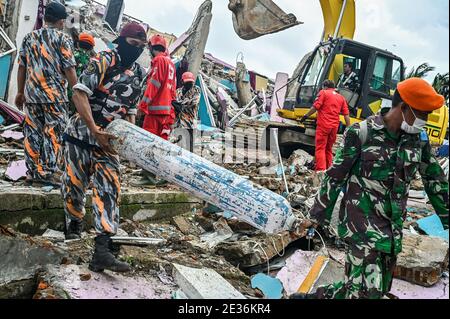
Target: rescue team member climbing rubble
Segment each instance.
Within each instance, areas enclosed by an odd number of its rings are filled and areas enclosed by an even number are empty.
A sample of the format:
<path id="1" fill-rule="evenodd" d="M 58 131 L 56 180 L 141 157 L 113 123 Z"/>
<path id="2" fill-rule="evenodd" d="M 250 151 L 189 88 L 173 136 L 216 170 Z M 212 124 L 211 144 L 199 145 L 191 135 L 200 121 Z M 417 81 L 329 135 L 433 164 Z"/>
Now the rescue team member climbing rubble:
<path id="1" fill-rule="evenodd" d="M 139 106 L 140 111 L 145 114 L 143 128 L 149 132 L 162 138 L 168 140 L 175 122 L 175 113 L 171 103 L 176 100 L 176 90 L 177 86 L 176 79 L 176 69 L 170 57 L 167 53 L 168 46 L 165 38 L 160 35 L 155 35 L 150 40 L 149 49 L 152 56 L 151 69 L 145 93 L 143 98 Z M 138 184 L 139 186 L 148 185 L 162 185 L 167 182 L 157 179 L 154 174 L 144 171 L 142 180 Z"/>
<path id="2" fill-rule="evenodd" d="M 345 281 L 319 288 L 315 295 L 295 295 L 291 298 L 305 299 L 312 298 L 376 298 L 381 298 L 390 291 L 398 254 L 402 251 L 402 233 L 410 184 L 419 172 L 422 178 L 429 199 L 444 225 L 448 227 L 448 212 L 449 184 L 444 172 L 434 156 L 427 136 L 423 131 L 430 113 L 444 106 L 444 97 L 438 95 L 431 85 L 421 79 L 413 78 L 400 83 L 394 95 L 391 109 L 383 109 L 380 114 L 370 117 L 365 121 L 348 128 L 344 135 L 343 145 L 338 151 L 334 164 L 327 172 L 310 213 L 312 219 L 303 223 L 304 227 L 329 226 L 333 210 L 341 189 L 344 193 L 339 216 L 340 220 L 339 235 L 348 245 L 346 256 Z"/>
<path id="3" fill-rule="evenodd" d="M 67 14 L 65 7 L 59 3 L 53 2 L 46 7 L 44 18 L 45 26 L 26 35 L 23 41 L 18 58 L 19 67 L 18 74 L 18 92 L 14 103 L 21 109 L 25 103 L 24 141 L 25 159 L 28 170 L 27 177 L 28 184 L 34 182 L 52 185 L 59 185 L 61 176 L 59 164 L 61 164 L 62 136 L 67 123 L 68 111 L 67 81 L 71 88 L 77 81 L 73 51 L 72 40 L 62 32 Z"/>
<path id="4" fill-rule="evenodd" d="M 323 84 L 323 89 L 319 94 L 311 109 L 300 121 L 302 123 L 308 118 L 316 112 L 318 112 L 316 132 L 315 152 L 316 166 L 316 172 L 322 172 L 331 167 L 333 160 L 333 147 L 336 141 L 340 122 L 340 114 L 344 115 L 347 127 L 350 126 L 350 121 L 348 105 L 344 97 L 335 90 L 335 83 L 330 80 L 325 80 Z"/>
<path id="5" fill-rule="evenodd" d="M 119 36 L 114 42 L 118 46 L 115 50 L 101 52 L 93 59 L 81 75 L 78 82 L 74 87 L 74 93 L 73 100 L 78 112 L 71 118 L 65 135 L 65 164 L 66 170 L 63 176 L 62 194 L 64 199 L 65 212 L 70 221 L 66 235 L 67 239 L 80 238 L 82 229 L 82 221 L 85 214 L 86 192 L 92 176 L 93 184 L 93 211 L 95 218 L 95 227 L 97 235 L 95 239 L 95 251 L 89 267 L 92 271 L 100 272 L 106 269 L 118 272 L 125 272 L 130 270 L 129 266 L 125 263 L 118 261 L 113 254 L 114 248 L 110 237 L 117 233 L 119 218 L 120 172 L 119 159 L 109 142 L 116 138 L 102 130 L 114 120 L 127 118 L 130 122 L 134 123 L 137 104 L 141 95 L 140 83 L 145 77 L 143 69 L 135 62 L 143 52 L 147 42 L 146 33 L 143 27 L 136 23 L 131 23 L 124 26 Z"/>

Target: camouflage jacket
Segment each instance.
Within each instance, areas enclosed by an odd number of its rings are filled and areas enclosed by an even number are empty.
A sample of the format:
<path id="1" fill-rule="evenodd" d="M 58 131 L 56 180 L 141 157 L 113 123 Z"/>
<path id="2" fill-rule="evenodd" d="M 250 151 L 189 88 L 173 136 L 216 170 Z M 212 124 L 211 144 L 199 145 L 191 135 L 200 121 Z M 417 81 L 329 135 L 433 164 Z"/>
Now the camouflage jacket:
<path id="1" fill-rule="evenodd" d="M 91 54 L 85 50 L 81 49 L 77 49 L 76 51 L 75 49 L 74 55 L 76 63 L 76 72 L 78 77 L 82 74 L 84 70 L 89 63 L 91 58 Z"/>
<path id="2" fill-rule="evenodd" d="M 34 104 L 63 103 L 68 102 L 67 89 L 67 81 L 64 74 L 65 70 L 75 66 L 76 64 L 73 53 L 73 42 L 68 36 L 55 28 L 49 27 L 46 27 L 32 32 L 25 36 L 19 53 L 18 60 L 19 65 L 25 67 L 27 71 L 25 90 L 25 94 L 27 103 Z"/>
<path id="3" fill-rule="evenodd" d="M 201 98 L 200 89 L 198 86 L 194 86 L 194 87 L 184 94 L 183 93 L 183 88 L 179 88 L 177 91 L 177 101 L 182 104 L 183 108 L 181 112 L 177 114 L 176 125 L 178 127 L 187 128 L 191 129 L 196 127 L 197 116 L 200 99 Z"/>
<path id="4" fill-rule="evenodd" d="M 327 172 L 310 213 L 311 219 L 321 225 L 329 225 L 334 207 L 340 192 L 345 192 L 340 208 L 338 233 L 352 248 L 361 249 L 371 249 L 387 253 L 399 254 L 402 249 L 402 237 L 403 223 L 406 216 L 406 206 L 411 183 L 415 178 L 418 171 L 421 175 L 425 189 L 434 208 L 445 226 L 448 227 L 448 181 L 441 167 L 432 153 L 431 147 L 428 141 L 422 141 L 419 135 L 402 134 L 396 137 L 386 129 L 382 114 L 368 118 L 368 137 L 363 146 L 359 136 L 360 126 L 356 124 L 348 128 L 344 135 L 343 144 L 337 152 L 334 164 Z"/>
<path id="5" fill-rule="evenodd" d="M 85 50 L 81 49 L 78 49 L 74 51 L 74 56 L 76 64 L 76 71 L 77 77 L 80 77 L 87 65 L 89 64 L 91 56 L 90 53 Z M 69 100 L 72 100 L 73 94 L 73 90 L 69 88 L 68 89 L 68 94 Z"/>

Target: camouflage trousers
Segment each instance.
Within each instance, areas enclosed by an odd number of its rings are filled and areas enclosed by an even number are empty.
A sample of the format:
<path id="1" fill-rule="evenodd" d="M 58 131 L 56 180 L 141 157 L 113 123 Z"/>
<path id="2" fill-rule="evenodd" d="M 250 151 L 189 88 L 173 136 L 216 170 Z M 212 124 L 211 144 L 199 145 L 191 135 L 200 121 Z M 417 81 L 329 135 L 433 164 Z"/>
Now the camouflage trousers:
<path id="1" fill-rule="evenodd" d="M 119 220 L 119 199 L 121 187 L 120 168 L 119 157 L 106 153 L 98 148 L 87 149 L 66 141 L 64 149 L 65 171 L 62 178 L 62 186 L 61 190 L 64 201 L 64 207 L 67 219 L 76 221 L 80 221 L 85 217 L 86 192 L 89 187 L 92 179 L 92 209 L 94 217 L 94 225 L 97 234 L 109 234 L 113 235 L 117 232 Z"/>
<path id="2" fill-rule="evenodd" d="M 26 165 L 30 176 L 35 179 L 45 179 L 60 171 L 60 166 L 62 163 L 62 137 L 68 120 L 67 113 L 68 105 L 64 103 L 60 104 L 26 104 L 25 111 L 26 116 L 23 129 L 24 135 L 24 148 Z"/>
<path id="3" fill-rule="evenodd" d="M 380 299 L 391 290 L 396 261 L 396 256 L 376 251 L 370 250 L 363 252 L 356 252 L 356 250 L 348 250 L 346 255 L 345 270 L 345 277 L 344 281 L 335 283 L 331 285 L 319 287 L 316 293 L 317 299 Z"/>

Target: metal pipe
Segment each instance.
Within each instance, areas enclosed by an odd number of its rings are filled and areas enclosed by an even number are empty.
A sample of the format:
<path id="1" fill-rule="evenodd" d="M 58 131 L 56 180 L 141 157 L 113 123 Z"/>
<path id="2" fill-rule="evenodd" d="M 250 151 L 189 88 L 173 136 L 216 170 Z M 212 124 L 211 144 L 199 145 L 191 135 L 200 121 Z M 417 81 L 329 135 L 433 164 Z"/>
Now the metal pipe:
<path id="1" fill-rule="evenodd" d="M 286 177 L 284 168 L 283 161 L 281 154 L 280 148 L 279 147 L 278 138 L 277 133 L 278 135 L 278 129 L 274 130 L 272 130 L 273 135 L 277 150 L 279 162 L 282 170 L 282 175 L 285 186 L 285 188 L 287 195 L 290 195 L 290 193 Z"/>
<path id="2" fill-rule="evenodd" d="M 344 0 L 343 4 L 338 21 L 333 38 L 334 39 L 336 39 L 342 23 L 343 18 L 346 8 L 347 4 L 347 0 Z"/>
<path id="3" fill-rule="evenodd" d="M 256 100 L 257 96 L 256 94 L 253 99 L 241 110 L 229 121 L 229 127 L 233 127 L 236 121 L 239 117 L 253 106 L 254 106 L 254 101 Z"/>

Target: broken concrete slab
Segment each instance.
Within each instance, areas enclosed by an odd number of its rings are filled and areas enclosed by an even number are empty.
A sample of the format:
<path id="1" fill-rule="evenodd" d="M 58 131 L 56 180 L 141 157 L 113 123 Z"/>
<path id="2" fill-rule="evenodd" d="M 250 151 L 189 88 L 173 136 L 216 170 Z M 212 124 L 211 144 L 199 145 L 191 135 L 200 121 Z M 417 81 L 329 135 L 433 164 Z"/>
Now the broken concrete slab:
<path id="1" fill-rule="evenodd" d="M 403 241 L 403 251 L 398 257 L 397 265 L 395 273 L 395 277 L 416 284 L 429 287 L 437 283 L 440 279 L 444 271 L 448 268 L 449 254 L 449 247 L 447 242 L 440 238 L 421 235 L 414 235 L 405 231 Z"/>
<path id="2" fill-rule="evenodd" d="M 175 281 L 189 299 L 244 299 L 246 298 L 228 282 L 215 271 L 211 269 L 199 269 L 191 268 L 176 264 L 174 264 L 173 275 Z"/>
<path id="3" fill-rule="evenodd" d="M 35 287 L 35 277 L 39 269 L 48 264 L 60 264 L 64 259 L 68 258 L 68 254 L 60 249 L 47 242 L 37 242 L 30 238 L 26 240 L 21 238 L 5 236 L 0 236 L 0 299 L 9 298 L 30 298 L 32 295 L 32 291 Z"/>
<path id="4" fill-rule="evenodd" d="M 229 239 L 233 236 L 233 230 L 229 227 L 227 222 L 225 218 L 220 218 L 217 222 L 213 223 L 213 227 L 215 231 L 211 233 L 204 234 L 200 237 L 203 242 L 207 242 L 207 245 L 210 249 L 215 247 L 220 243 L 225 241 Z"/>
<path id="5" fill-rule="evenodd" d="M 127 277 L 119 274 L 115 274 L 107 272 L 103 273 L 95 273 L 91 272 L 82 266 L 72 265 L 63 265 L 59 266 L 49 266 L 39 275 L 38 282 L 38 289 L 34 295 L 34 299 L 170 299 L 174 287 L 163 284 L 156 278 L 148 276 L 139 276 Z"/>
<path id="6" fill-rule="evenodd" d="M 22 187 L 0 186 L 0 224 L 5 225 L 9 225 L 18 231 L 24 233 L 41 235 L 48 228 L 60 231 L 64 230 L 64 216 L 63 201 L 59 190 L 54 190 L 47 192 L 40 188 Z M 121 195 L 121 205 L 120 209 L 121 217 L 131 219 L 136 219 L 136 214 L 139 221 L 158 221 L 168 219 L 176 215 L 184 214 L 199 206 L 201 201 L 185 193 L 177 191 L 147 190 L 142 190 L 140 194 L 135 191 L 125 191 Z M 91 211 L 92 199 L 92 194 L 89 190 L 87 198 L 86 209 L 87 214 L 85 218 L 86 227 L 92 226 L 92 215 Z M 152 214 L 142 214 L 141 210 L 150 211 Z"/>
<path id="7" fill-rule="evenodd" d="M 199 235 L 201 232 L 196 225 L 195 225 L 185 216 L 176 216 L 172 218 L 172 224 L 178 228 L 184 235 Z"/>
<path id="8" fill-rule="evenodd" d="M 413 284 L 402 280 L 394 279 L 392 287 L 390 293 L 396 296 L 400 299 L 438 299 L 449 300 L 449 277 L 441 279 L 435 286 L 429 287 L 425 287 Z"/>
<path id="9" fill-rule="evenodd" d="M 297 238 L 292 238 L 290 232 L 283 232 L 277 235 L 271 236 L 263 234 L 254 236 L 250 239 L 242 239 L 237 241 L 223 242 L 217 245 L 215 252 L 225 257 L 227 261 L 236 266 L 238 265 L 243 268 L 247 268 L 267 263 L 267 261 L 282 253 L 285 248 Z"/>
<path id="10" fill-rule="evenodd" d="M 5 174 L 6 178 L 15 182 L 21 179 L 27 178 L 26 177 L 26 175 L 28 170 L 26 166 L 25 160 L 21 160 L 19 161 L 11 162 L 8 166 L 8 167 Z"/>

